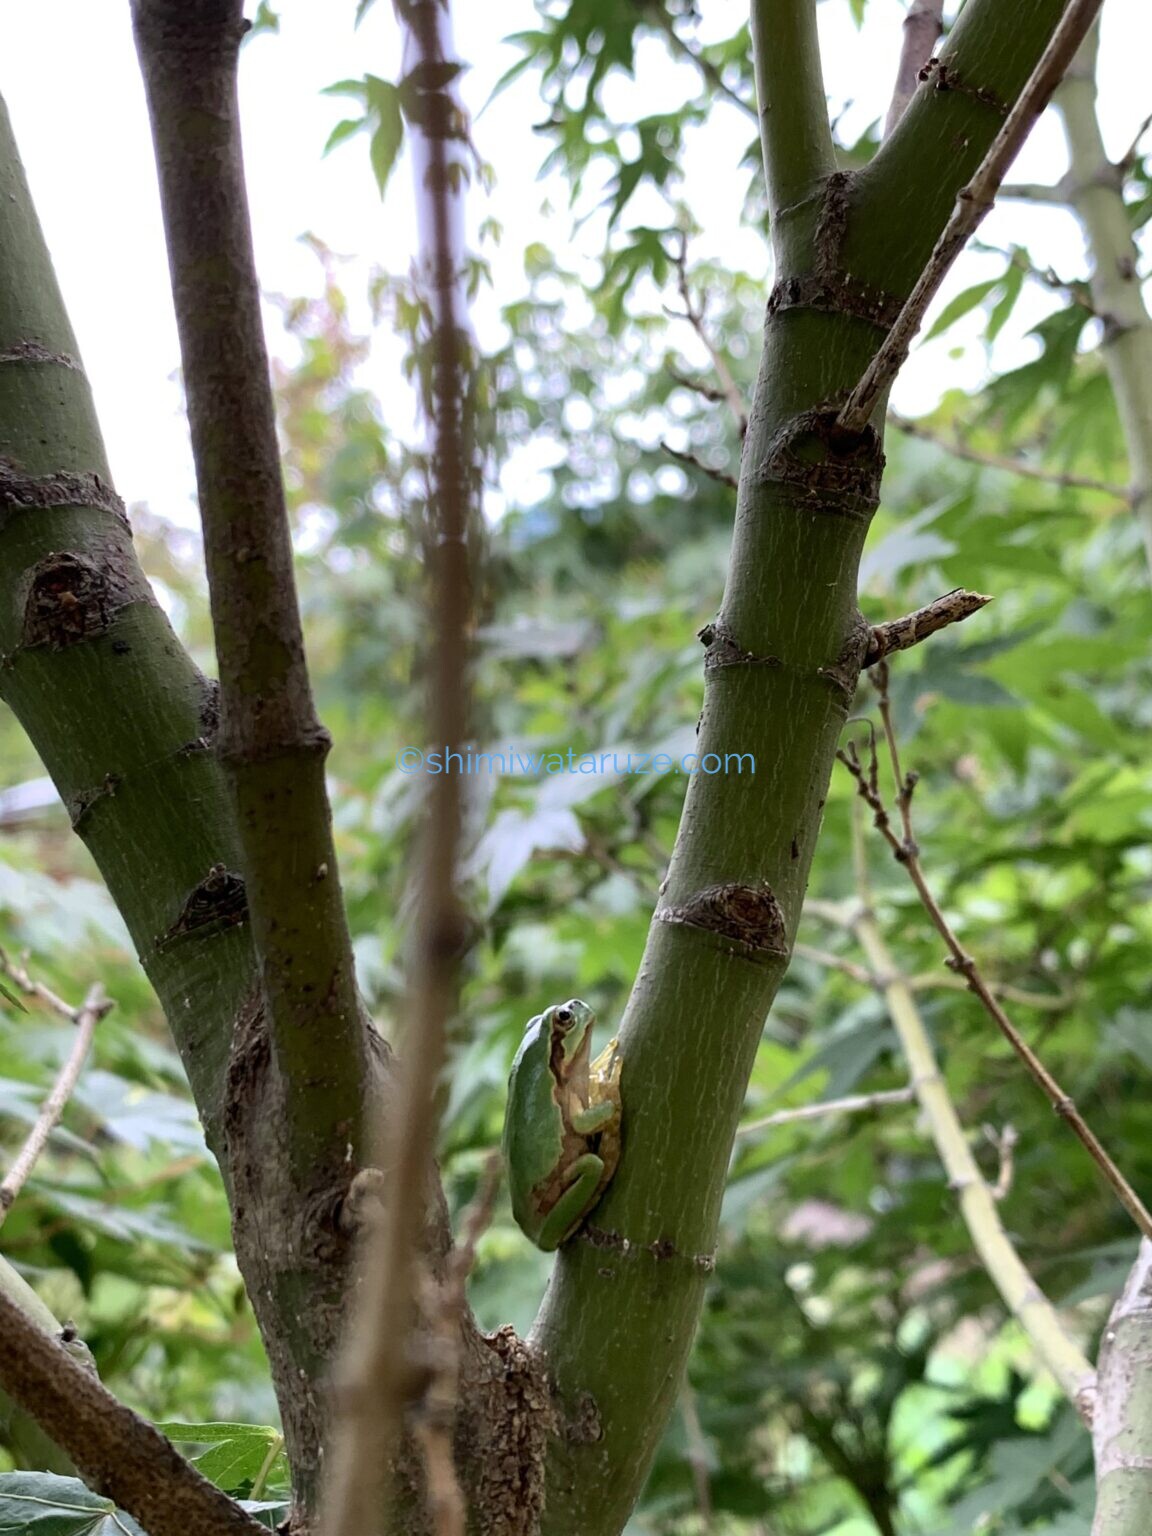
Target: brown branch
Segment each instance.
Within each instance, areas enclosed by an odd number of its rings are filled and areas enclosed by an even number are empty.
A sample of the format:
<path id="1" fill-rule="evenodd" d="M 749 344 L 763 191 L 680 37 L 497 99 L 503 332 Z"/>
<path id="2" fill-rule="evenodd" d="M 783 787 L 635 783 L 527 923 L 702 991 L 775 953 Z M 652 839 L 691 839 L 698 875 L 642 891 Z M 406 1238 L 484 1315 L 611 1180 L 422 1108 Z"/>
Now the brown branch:
<path id="1" fill-rule="evenodd" d="M 955 589 L 908 615 L 873 626 L 863 665 L 866 669 L 879 663 L 886 655 L 912 647 L 948 626 L 965 620 L 993 600 L 991 596 L 960 589 Z"/>
<path id="2" fill-rule="evenodd" d="M 390 1499 L 390 1469 L 406 1404 L 411 1398 L 418 1246 L 425 1221 L 436 1126 L 435 1093 L 444 1058 L 446 1029 L 456 1008 L 466 925 L 457 892 L 463 817 L 462 781 L 456 773 L 429 776 L 410 975 L 406 1069 L 382 1164 L 388 1175 L 386 1209 L 370 1229 L 362 1291 L 340 1374 L 345 1385 L 331 1447 L 322 1528 L 327 1536 L 369 1536 L 379 1530 Z M 469 536 L 476 488 L 470 428 L 471 365 L 464 272 L 463 189 L 467 181 L 462 159 L 449 146 L 468 143 L 449 68 L 454 61 L 450 10 L 438 0 L 403 0 L 396 8 L 405 35 L 404 80 L 419 93 L 419 112 L 409 113 L 418 206 L 431 296 L 432 439 L 425 548 L 430 578 L 431 662 L 428 689 L 428 738 L 439 749 L 459 752 L 469 732 L 473 590 Z"/>
<path id="3" fill-rule="evenodd" d="M 20 1151 L 0 1185 L 0 1227 L 4 1221 L 46 1145 L 74 1089 L 91 1045 L 97 1024 L 114 1006 L 105 996 L 101 984 L 93 984 L 80 1008 L 72 1008 L 48 989 L 35 982 L 24 968 L 13 964 L 0 950 L 0 969 L 14 981 L 26 995 L 38 996 L 76 1026 L 76 1036 L 71 1049 Z"/>
<path id="4" fill-rule="evenodd" d="M 933 431 L 920 423 L 889 410 L 887 420 L 901 432 L 936 446 L 958 458 L 980 465 L 1053 485 L 1059 488 L 1084 489 L 1110 495 L 1125 505 L 1131 505 L 1131 494 L 1127 487 L 1090 477 L 1052 470 L 1016 457 L 975 448 L 958 436 L 948 437 Z"/>
<path id="5" fill-rule="evenodd" d="M 461 1220 L 462 1240 L 449 1259 L 444 1281 L 439 1284 L 425 1271 L 421 1278 L 421 1308 L 428 1347 L 429 1381 L 419 1405 L 413 1411 L 414 1435 L 424 1461 L 428 1504 L 434 1536 L 465 1536 L 467 1511 L 454 1465 L 453 1442 L 458 1408 L 460 1364 L 460 1327 L 466 1311 L 466 1284 L 475 1260 L 477 1242 L 491 1222 L 502 1166 L 501 1155 L 495 1151 L 490 1154 L 483 1169 L 478 1193 Z"/>
<path id="6" fill-rule="evenodd" d="M 247 905 L 298 1180 L 346 1179 L 347 1148 L 358 1154 L 362 1137 L 357 1110 L 369 1072 L 368 1046 L 335 856 L 323 766 L 331 742 L 316 716 L 306 662 L 244 178 L 237 92 L 238 50 L 246 28 L 242 0 L 132 0 L 133 20 L 154 142 L 202 518 L 221 695 L 221 718 L 216 746 L 235 795 Z"/>
<path id="7" fill-rule="evenodd" d="M 837 756 L 855 778 L 859 795 L 873 812 L 874 823 L 899 863 L 905 868 L 928 916 L 948 949 L 947 965 L 964 978 L 1028 1072 L 1083 1145 L 1143 1235 L 1152 1237 L 1152 1217 L 1071 1099 L 1015 1027 L 984 978 L 974 958 L 965 951 L 929 887 L 921 865 L 912 821 L 912 798 L 918 776 L 902 772 L 887 688 L 887 663 L 881 662 L 874 673 L 884 734 L 895 782 L 902 836 L 895 831 L 879 783 L 879 765 L 873 737 L 867 767 L 861 761 L 854 741 Z"/>
<path id="8" fill-rule="evenodd" d="M 883 995 L 906 1061 L 909 1077 L 975 1249 L 1011 1315 L 1018 1321 L 1039 1356 L 1082 1417 L 1089 1418 L 1094 1378 L 1092 1367 L 1025 1265 L 1005 1229 L 992 1192 L 977 1163 L 942 1074 L 911 987 L 895 966 L 874 916 L 860 799 L 853 806 L 852 831 L 853 861 L 860 900 L 851 909 L 850 923 L 872 968 L 884 977 Z"/>
<path id="9" fill-rule="evenodd" d="M 738 489 L 738 482 L 736 478 L 725 472 L 706 465 L 693 454 L 673 448 L 665 440 L 661 439 L 659 445 L 662 451 L 676 461 L 694 468 L 715 481 L 733 489 Z"/>
<path id="10" fill-rule="evenodd" d="M 267 1536 L 266 1527 L 243 1510 L 178 1454 L 171 1442 L 112 1395 L 91 1371 L 81 1366 L 69 1351 L 70 1336 L 51 1337 L 0 1287 L 0 1386 L 25 1410 L 70 1458 L 89 1487 L 129 1512 L 154 1536 Z"/>
<path id="11" fill-rule="evenodd" d="M 741 1124 L 736 1131 L 739 1137 L 782 1125 L 823 1118 L 840 1113 L 855 1113 L 886 1106 L 903 1104 L 913 1101 L 916 1095 L 913 1087 L 880 1091 L 869 1094 L 853 1095 L 778 1111 L 756 1120 Z"/>
<path id="12" fill-rule="evenodd" d="M 906 358 L 929 305 L 960 250 L 992 206 L 1004 176 L 1052 94 L 1099 11 L 1101 0 L 1071 0 L 1039 61 L 985 157 L 969 183 L 959 192 L 956 206 L 927 263 L 888 334 L 839 413 L 838 425 L 845 433 L 862 433 L 877 405 Z"/>
<path id="13" fill-rule="evenodd" d="M 936 42 L 943 29 L 943 0 L 912 0 L 903 23 L 903 39 L 896 80 L 884 127 L 884 138 L 890 134 L 902 116 L 918 85 L 921 71 L 933 55 Z"/>

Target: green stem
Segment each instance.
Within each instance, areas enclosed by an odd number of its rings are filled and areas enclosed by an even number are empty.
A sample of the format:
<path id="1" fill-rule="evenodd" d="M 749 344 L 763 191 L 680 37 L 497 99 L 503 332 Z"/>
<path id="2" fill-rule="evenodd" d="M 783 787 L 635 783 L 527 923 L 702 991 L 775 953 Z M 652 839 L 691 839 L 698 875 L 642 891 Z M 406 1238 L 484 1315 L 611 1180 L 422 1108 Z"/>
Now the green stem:
<path id="1" fill-rule="evenodd" d="M 836 168 L 835 152 L 829 123 L 816 24 L 816 0 L 752 0 L 751 15 L 755 76 L 770 215 L 773 221 L 785 209 L 810 197 Z"/>

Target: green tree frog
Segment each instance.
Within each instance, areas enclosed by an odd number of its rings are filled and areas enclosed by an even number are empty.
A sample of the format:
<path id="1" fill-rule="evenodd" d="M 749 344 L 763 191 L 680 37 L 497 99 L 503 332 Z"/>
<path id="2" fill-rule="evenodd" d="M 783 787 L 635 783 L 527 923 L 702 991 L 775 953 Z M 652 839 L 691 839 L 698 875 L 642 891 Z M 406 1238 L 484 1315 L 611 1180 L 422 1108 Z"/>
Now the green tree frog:
<path id="1" fill-rule="evenodd" d="M 570 1237 L 600 1197 L 616 1170 L 620 1143 L 620 1080 L 622 1063 L 616 1038 L 591 1064 L 589 1059 L 595 1015 L 586 1003 L 575 999 L 550 1007 L 530 1021 L 511 1070 L 503 1143 L 514 1217 L 525 1234 L 540 1248 L 550 1252 Z"/>

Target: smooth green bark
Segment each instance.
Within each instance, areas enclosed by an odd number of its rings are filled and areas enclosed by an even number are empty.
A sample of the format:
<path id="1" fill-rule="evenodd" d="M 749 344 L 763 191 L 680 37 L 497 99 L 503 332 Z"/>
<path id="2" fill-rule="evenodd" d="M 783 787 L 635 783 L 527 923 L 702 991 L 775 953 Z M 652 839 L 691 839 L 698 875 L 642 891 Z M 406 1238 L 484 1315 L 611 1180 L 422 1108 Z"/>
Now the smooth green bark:
<path id="1" fill-rule="evenodd" d="M 1147 1536 L 1152 1495 L 1152 1244 L 1142 1239 L 1138 1257 L 1106 1326 L 1100 1354 L 1093 1434 L 1097 1481 L 1097 1500 L 1091 1536 Z"/>
<path id="2" fill-rule="evenodd" d="M 924 85 L 874 164 L 859 175 L 832 174 L 808 195 L 773 209 L 777 273 L 743 459 L 729 577 L 719 618 L 704 636 L 707 647 L 699 753 L 755 753 L 755 776 L 703 776 L 690 781 L 677 845 L 620 1034 L 623 1057 L 623 1151 L 617 1176 L 585 1229 L 561 1251 L 532 1337 L 555 1383 L 561 1421 L 549 1460 L 545 1533 L 616 1536 L 628 1517 L 679 1389 L 714 1255 L 725 1172 L 751 1066 L 794 935 L 841 727 L 850 708 L 867 633 L 856 607 L 856 567 L 878 495 L 882 455 L 874 434 L 839 441 L 831 427 L 837 405 L 855 385 L 932 249 L 960 188 L 975 169 L 1060 19 L 1061 0 L 1002 6 L 994 0 L 971 0 L 942 54 L 959 89 Z M 776 118 L 765 127 L 795 145 L 819 143 L 819 125 Z M 777 18 L 796 18 L 790 0 L 758 0 L 757 37 L 770 37 Z M 792 111 L 813 112 L 815 80 L 791 90 Z"/>
<path id="3" fill-rule="evenodd" d="M 1152 567 L 1152 320 L 1143 298 L 1138 253 L 1123 196 L 1124 173 L 1108 160 L 1097 115 L 1096 67 L 1099 39 L 1098 28 L 1093 28 L 1056 97 L 1069 149 L 1070 167 L 1066 180 L 1069 203 L 1083 226 L 1091 262 L 1090 287 L 1093 309 L 1103 325 L 1102 356 L 1118 411 L 1129 460 L 1131 505 L 1140 528 L 1150 571 Z"/>
<path id="4" fill-rule="evenodd" d="M 181 648 L 138 566 L 123 508 L 114 494 L 88 388 L 5 112 L 0 108 L 0 481 L 0 694 L 30 736 L 109 888 L 167 1016 L 232 1204 L 237 1254 L 268 1351 L 298 1485 L 306 1499 L 315 1482 L 323 1429 L 323 1401 L 311 1385 L 322 1377 L 333 1350 L 346 1276 L 347 1238 L 333 1230 L 335 1215 L 286 1198 L 276 1179 L 287 1155 L 276 1110 L 276 1082 L 260 1045 L 259 974 L 239 876 L 242 863 L 232 804 L 215 749 L 216 693 Z"/>

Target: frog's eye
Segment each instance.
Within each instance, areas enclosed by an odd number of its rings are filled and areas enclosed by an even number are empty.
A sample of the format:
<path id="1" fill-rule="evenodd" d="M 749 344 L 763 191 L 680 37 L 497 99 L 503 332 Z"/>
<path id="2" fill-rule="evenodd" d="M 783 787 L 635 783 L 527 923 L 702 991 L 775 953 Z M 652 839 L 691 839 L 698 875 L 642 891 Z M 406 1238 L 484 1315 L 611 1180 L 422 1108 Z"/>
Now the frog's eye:
<path id="1" fill-rule="evenodd" d="M 566 1008 L 561 1008 L 556 1011 L 555 1018 L 555 1023 L 563 1028 L 569 1027 L 573 1021 L 573 1015 L 572 1011 Z"/>

